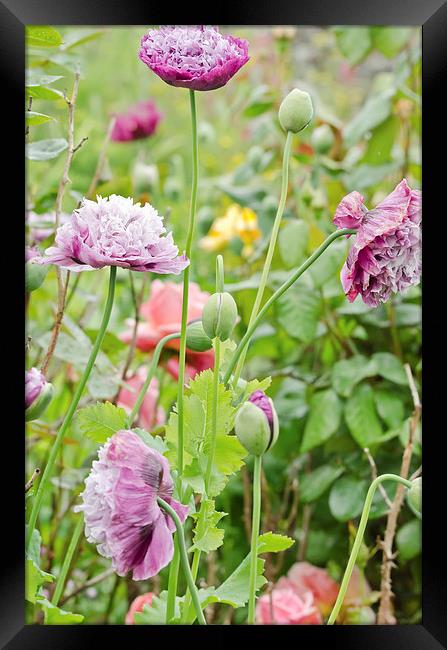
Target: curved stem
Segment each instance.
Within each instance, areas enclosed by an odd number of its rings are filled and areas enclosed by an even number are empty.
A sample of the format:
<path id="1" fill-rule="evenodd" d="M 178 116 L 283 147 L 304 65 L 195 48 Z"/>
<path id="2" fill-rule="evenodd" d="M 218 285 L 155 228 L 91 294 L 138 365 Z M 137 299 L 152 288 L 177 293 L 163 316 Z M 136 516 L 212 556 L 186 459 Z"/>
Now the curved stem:
<path id="1" fill-rule="evenodd" d="M 356 234 L 356 230 L 352 229 L 341 229 L 332 233 L 314 252 L 293 274 L 266 302 L 252 323 L 247 329 L 245 333 L 233 355 L 226 372 L 224 379 L 224 383 L 228 383 L 235 366 L 249 342 L 251 337 L 269 309 L 295 282 L 319 257 L 334 240 L 342 236 L 350 234 Z"/>
<path id="2" fill-rule="evenodd" d="M 252 325 L 258 313 L 265 289 L 273 257 L 280 226 L 287 198 L 289 163 L 293 133 L 288 130 L 283 154 L 282 177 L 281 191 L 279 203 L 272 230 L 268 249 L 258 289 L 249 322 L 248 327 Z M 248 348 L 244 348 L 239 359 L 234 375 L 233 385 L 236 386 L 241 373 Z"/>
<path id="3" fill-rule="evenodd" d="M 60 448 L 65 434 L 69 427 L 78 404 L 92 370 L 106 332 L 112 309 L 115 290 L 116 274 L 117 268 L 111 265 L 107 299 L 101 324 L 98 333 L 85 369 L 69 407 L 63 422 L 57 434 L 54 442 L 36 494 L 28 524 L 28 528 L 26 538 L 26 548 L 28 549 L 38 516 L 44 495 Z"/>
<path id="4" fill-rule="evenodd" d="M 128 417 L 128 426 L 131 427 L 139 411 L 148 389 L 151 381 L 153 379 L 163 347 L 169 341 L 180 337 L 180 333 L 173 333 L 168 335 L 167 335 L 160 340 L 155 347 L 151 362 L 146 379 L 140 391 L 130 414 Z"/>
<path id="5" fill-rule="evenodd" d="M 175 613 L 175 602 L 177 590 L 178 575 L 180 562 L 179 547 L 177 536 L 176 534 L 174 537 L 174 554 L 170 566 L 168 585 L 167 605 L 166 612 L 166 624 L 169 624 Z"/>
<path id="6" fill-rule="evenodd" d="M 258 543 L 260 523 L 261 501 L 261 481 L 262 455 L 254 457 L 253 492 L 252 526 L 251 545 L 249 586 L 248 620 L 248 624 L 255 624 L 255 612 L 257 571 Z"/>
<path id="7" fill-rule="evenodd" d="M 161 508 L 162 507 L 173 520 L 176 526 L 180 558 L 184 575 L 189 587 L 199 624 L 206 625 L 206 623 L 200 603 L 197 590 L 191 573 L 188 560 L 183 528 L 180 520 L 177 514 L 169 504 L 160 497 L 156 499 Z"/>
<path id="8" fill-rule="evenodd" d="M 411 482 L 397 475 L 391 474 L 383 474 L 375 479 L 371 484 L 367 493 L 359 525 L 351 552 L 336 601 L 334 607 L 328 620 L 326 625 L 333 625 L 336 620 L 341 608 L 349 583 L 363 539 L 373 498 L 377 488 L 383 481 L 390 480 L 403 484 L 408 488 L 412 486 Z"/>
<path id="9" fill-rule="evenodd" d="M 177 401 L 178 413 L 178 458 L 177 463 L 179 475 L 183 472 L 184 419 L 183 408 L 184 386 L 186 355 L 186 333 L 188 306 L 190 264 L 184 271 L 182 309 L 181 333 L 179 357 L 178 390 L 178 397 Z M 185 251 L 186 256 L 190 259 L 195 222 L 195 217 L 197 198 L 198 172 L 198 150 L 197 121 L 195 97 L 195 91 L 189 90 L 190 100 L 192 129 L 192 148 L 193 168 L 191 198 L 188 230 Z"/>
<path id="10" fill-rule="evenodd" d="M 67 550 L 60 572 L 54 593 L 51 602 L 53 605 L 57 606 L 64 589 L 66 579 L 69 568 L 83 529 L 83 518 L 81 514 L 78 520 Z"/>

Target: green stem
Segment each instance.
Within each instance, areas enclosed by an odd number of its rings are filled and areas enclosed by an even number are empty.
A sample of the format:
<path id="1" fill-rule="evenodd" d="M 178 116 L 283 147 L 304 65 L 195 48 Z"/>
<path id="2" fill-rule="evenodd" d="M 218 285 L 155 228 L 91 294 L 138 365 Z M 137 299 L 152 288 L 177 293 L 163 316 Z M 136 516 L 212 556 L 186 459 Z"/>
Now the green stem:
<path id="1" fill-rule="evenodd" d="M 182 620 L 182 624 L 185 624 L 192 619 L 194 620 L 194 610 L 192 607 L 192 597 L 190 592 L 188 588 L 185 597 L 183 615 Z M 193 554 L 193 559 L 191 567 L 191 571 L 194 583 L 196 583 L 201 556 L 201 550 L 196 548 Z M 199 520 L 203 511 L 202 510 L 203 501 L 202 500 L 201 509 L 199 512 Z"/>
<path id="2" fill-rule="evenodd" d="M 273 257 L 280 226 L 287 198 L 288 178 L 289 163 L 293 133 L 289 131 L 286 139 L 283 156 L 282 175 L 282 180 L 280 198 L 272 230 L 268 249 L 258 289 L 249 322 L 248 327 L 252 325 L 258 313 L 265 289 Z M 241 373 L 248 348 L 244 348 L 239 359 L 234 375 L 233 385 L 236 386 Z"/>
<path id="3" fill-rule="evenodd" d="M 169 624 L 175 613 L 175 602 L 177 591 L 178 576 L 180 561 L 179 548 L 177 536 L 176 534 L 174 537 L 174 554 L 170 566 L 168 582 L 167 609 L 166 610 L 166 624 Z"/>
<path id="4" fill-rule="evenodd" d="M 26 538 L 26 548 L 28 549 L 33 531 L 35 527 L 47 486 L 60 448 L 65 434 L 70 424 L 87 382 L 92 370 L 106 332 L 112 309 L 114 297 L 117 267 L 111 266 L 107 299 L 101 324 L 98 333 L 85 369 L 69 407 L 63 422 L 57 434 L 54 442 L 34 500 L 33 506 L 29 520 Z"/>
<path id="5" fill-rule="evenodd" d="M 146 379 L 140 391 L 130 414 L 128 417 L 128 427 L 131 427 L 139 411 L 149 387 L 150 383 L 154 376 L 157 368 L 162 349 L 167 342 L 180 337 L 180 333 L 173 333 L 168 335 L 167 335 L 160 340 L 155 347 Z"/>
<path id="6" fill-rule="evenodd" d="M 224 383 L 228 383 L 235 366 L 249 342 L 251 337 L 269 309 L 296 281 L 320 256 L 333 241 L 342 236 L 350 234 L 356 234 L 356 230 L 352 229 L 341 229 L 332 233 L 296 271 L 292 275 L 286 282 L 282 284 L 266 302 L 252 323 L 247 329 L 245 333 L 233 355 L 226 372 L 224 379 Z"/>
<path id="7" fill-rule="evenodd" d="M 186 353 L 186 332 L 188 308 L 189 281 L 190 269 L 190 265 L 184 270 L 182 310 L 181 333 L 179 359 L 178 390 L 177 406 L 178 410 L 178 457 L 177 464 L 179 476 L 183 474 L 184 434 L 184 415 L 183 408 Z M 186 256 L 191 260 L 191 253 L 195 222 L 196 205 L 197 201 L 198 169 L 198 148 L 197 121 L 195 97 L 195 91 L 189 90 L 192 128 L 192 151 L 193 165 L 192 184 L 189 221 L 185 251 Z"/>
<path id="8" fill-rule="evenodd" d="M 83 518 L 81 514 L 78 520 L 67 550 L 60 572 L 54 593 L 51 602 L 53 605 L 57 606 L 64 589 L 67 574 L 71 564 L 73 556 L 79 541 L 83 528 Z"/>
<path id="9" fill-rule="evenodd" d="M 174 521 L 177 531 L 178 544 L 180 553 L 180 558 L 185 578 L 188 584 L 194 605 L 199 623 L 202 625 L 206 625 L 206 623 L 199 599 L 197 590 L 191 572 L 189 565 L 184 535 L 183 527 L 177 514 L 169 504 L 160 497 L 158 497 L 157 500 L 158 504 L 163 508 Z"/>
<path id="10" fill-rule="evenodd" d="M 367 493 L 359 525 L 351 552 L 336 601 L 334 607 L 328 620 L 326 625 L 334 625 L 341 608 L 349 583 L 363 539 L 364 534 L 366 527 L 373 498 L 377 488 L 383 481 L 390 480 L 403 484 L 408 488 L 412 486 L 411 482 L 397 475 L 391 474 L 383 474 L 375 479 L 371 484 Z"/>
<path id="11" fill-rule="evenodd" d="M 255 624 L 255 619 L 256 586 L 257 578 L 257 573 L 258 543 L 260 523 L 261 503 L 261 479 L 262 455 L 254 457 L 253 493 L 252 528 L 250 563 L 249 588 L 248 619 L 248 624 Z"/>

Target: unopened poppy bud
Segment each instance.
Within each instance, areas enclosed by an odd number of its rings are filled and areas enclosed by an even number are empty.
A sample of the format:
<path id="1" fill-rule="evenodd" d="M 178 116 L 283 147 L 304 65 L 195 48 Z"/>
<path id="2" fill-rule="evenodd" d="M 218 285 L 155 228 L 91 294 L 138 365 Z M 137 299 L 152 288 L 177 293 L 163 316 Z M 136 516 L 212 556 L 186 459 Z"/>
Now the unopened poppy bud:
<path id="1" fill-rule="evenodd" d="M 327 153 L 332 147 L 334 143 L 335 139 L 332 130 L 329 125 L 323 124 L 315 129 L 312 134 L 311 138 L 311 142 L 312 146 L 318 153 L 323 154 Z"/>
<path id="2" fill-rule="evenodd" d="M 186 347 L 191 350 L 197 352 L 203 352 L 212 349 L 212 340 L 208 337 L 203 328 L 202 321 L 198 319 L 188 323 L 186 330 Z"/>
<path id="3" fill-rule="evenodd" d="M 235 420 L 235 433 L 242 445 L 246 448 L 248 452 L 256 456 L 260 456 L 274 445 L 279 435 L 279 424 L 277 415 L 272 400 L 259 390 L 254 392 L 238 411 Z"/>
<path id="4" fill-rule="evenodd" d="M 409 488 L 407 497 L 409 502 L 416 512 L 421 513 L 422 511 L 422 477 L 418 477 L 411 482 L 412 484 L 411 488 Z"/>
<path id="5" fill-rule="evenodd" d="M 46 267 L 39 264 L 33 263 L 31 260 L 26 262 L 25 267 L 25 293 L 28 293 L 37 289 L 41 286 L 46 276 L 49 269 Z"/>
<path id="6" fill-rule="evenodd" d="M 37 419 L 44 411 L 50 402 L 53 395 L 53 387 L 51 383 L 47 382 L 43 374 L 36 368 L 32 368 L 25 372 L 25 417 L 26 421 Z"/>
<path id="7" fill-rule="evenodd" d="M 227 292 L 219 292 L 212 295 L 205 304 L 202 314 L 202 322 L 205 333 L 212 339 L 216 337 L 223 341 L 227 340 L 230 336 L 236 323 L 238 314 L 236 304 L 233 297 Z"/>
<path id="8" fill-rule="evenodd" d="M 278 115 L 280 123 L 285 131 L 290 131 L 293 133 L 297 133 L 305 128 L 309 123 L 313 115 L 313 107 L 310 95 L 306 92 L 295 88 L 285 97 L 280 106 Z"/>

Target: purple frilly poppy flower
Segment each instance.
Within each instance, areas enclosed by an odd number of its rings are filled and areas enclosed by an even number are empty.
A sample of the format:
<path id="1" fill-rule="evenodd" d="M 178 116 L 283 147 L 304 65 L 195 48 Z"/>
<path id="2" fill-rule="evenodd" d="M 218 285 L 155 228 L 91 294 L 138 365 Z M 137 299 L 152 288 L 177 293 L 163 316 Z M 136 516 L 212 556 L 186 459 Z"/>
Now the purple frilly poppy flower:
<path id="1" fill-rule="evenodd" d="M 29 408 L 38 398 L 47 384 L 45 377 L 38 369 L 33 367 L 25 372 L 25 409 Z"/>
<path id="2" fill-rule="evenodd" d="M 188 514 L 188 507 L 172 498 L 173 484 L 168 461 L 157 451 L 147 446 L 136 433 L 129 430 L 121 430 L 116 433 L 99 449 L 98 460 L 93 462 L 91 472 L 85 480 L 85 489 L 82 495 L 83 504 L 75 507 L 75 512 L 84 511 L 85 533 L 88 540 L 97 545 L 98 552 L 103 556 L 112 560 L 112 566 L 118 575 L 123 576 L 133 570 L 133 580 L 145 580 L 155 575 L 172 560 L 173 552 L 173 542 L 172 535 L 175 530 L 175 523 L 157 504 L 157 496 L 162 498 L 175 510 L 183 524 Z"/>
<path id="3" fill-rule="evenodd" d="M 422 195 L 419 190 L 411 190 L 404 178 L 389 195 L 373 210 L 367 210 L 363 203 L 364 197 L 358 192 L 352 192 L 343 198 L 336 210 L 334 222 L 338 228 L 352 228 L 357 229 L 354 243 L 341 272 L 341 282 L 347 298 L 352 303 L 359 293 L 366 304 L 375 307 L 388 300 L 392 292 L 400 292 L 419 282 L 421 271 L 421 237 Z"/>
<path id="4" fill-rule="evenodd" d="M 111 136 L 112 140 L 118 142 L 131 141 L 145 138 L 151 136 L 155 131 L 162 115 L 157 109 L 154 102 L 150 100 L 143 100 L 129 107 L 126 112 L 121 113 L 117 115 L 114 127 Z"/>
<path id="5" fill-rule="evenodd" d="M 164 26 L 159 29 L 152 29 L 142 37 L 139 56 L 142 61 L 165 82 L 171 85 L 188 89 L 202 91 L 212 90 L 224 86 L 249 59 L 248 52 L 248 41 L 220 33 L 216 28 L 208 26 Z"/>
<path id="6" fill-rule="evenodd" d="M 54 245 L 45 251 L 45 257 L 35 259 L 42 264 L 54 264 L 71 271 L 77 272 L 94 270 L 109 266 L 117 266 L 135 271 L 145 272 L 149 271 L 160 274 L 179 274 L 190 262 L 185 255 L 179 256 L 177 246 L 173 243 L 172 233 L 162 236 L 167 231 L 163 226 L 163 222 L 157 211 L 148 203 L 142 206 L 130 197 L 112 195 L 106 198 L 98 197 L 96 202 L 85 198 L 80 208 L 74 211 L 69 222 L 58 228 Z"/>

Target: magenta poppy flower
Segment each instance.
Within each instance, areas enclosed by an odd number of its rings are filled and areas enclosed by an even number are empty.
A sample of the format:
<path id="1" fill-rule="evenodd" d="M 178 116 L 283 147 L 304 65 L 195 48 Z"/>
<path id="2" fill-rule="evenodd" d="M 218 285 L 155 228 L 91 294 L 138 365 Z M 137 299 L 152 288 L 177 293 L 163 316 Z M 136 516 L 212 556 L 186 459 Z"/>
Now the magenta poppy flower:
<path id="1" fill-rule="evenodd" d="M 146 138 L 154 134 L 158 124 L 163 115 L 158 111 L 154 102 L 149 100 L 143 100 L 131 106 L 124 112 L 117 115 L 114 127 L 110 138 L 114 141 L 120 142 L 136 140 Z"/>
<path id="2" fill-rule="evenodd" d="M 359 293 L 366 304 L 375 307 L 388 300 L 392 292 L 398 293 L 419 282 L 421 273 L 421 238 L 422 196 L 420 190 L 411 190 L 404 178 L 396 187 L 376 208 L 369 210 L 363 205 L 364 198 L 357 192 L 352 192 L 342 199 L 335 213 L 334 222 L 338 228 L 357 228 L 355 240 L 341 272 L 341 281 L 347 298 L 352 303 Z"/>
<path id="3" fill-rule="evenodd" d="M 171 85 L 188 89 L 202 91 L 212 90 L 224 86 L 249 59 L 248 52 L 248 42 L 244 40 L 220 33 L 215 27 L 205 26 L 164 26 L 159 29 L 152 29 L 142 37 L 139 56 L 142 61 L 165 82 Z"/>
<path id="4" fill-rule="evenodd" d="M 190 263 L 185 255 L 179 256 L 170 232 L 165 237 L 166 230 L 163 226 L 163 221 L 156 210 L 148 203 L 142 206 L 130 197 L 112 195 L 106 198 L 98 197 L 96 202 L 85 198 L 80 208 L 74 211 L 69 222 L 59 227 L 56 234 L 55 245 L 45 251 L 46 256 L 38 259 L 39 263 L 57 265 L 68 270 L 77 272 L 94 270 L 109 266 L 117 266 L 135 271 L 145 272 L 149 271 L 159 274 L 178 274 Z"/>
<path id="5" fill-rule="evenodd" d="M 157 496 L 163 498 L 176 512 L 183 523 L 186 519 L 189 508 L 172 498 L 173 484 L 168 461 L 157 451 L 145 445 L 137 434 L 129 430 L 121 430 L 116 433 L 99 449 L 98 460 L 93 462 L 91 472 L 85 480 L 85 489 L 81 496 L 84 503 L 75 507 L 75 512 L 84 511 L 85 533 L 88 541 L 97 545 L 98 552 L 103 556 L 111 559 L 113 569 L 122 577 L 132 570 L 134 580 L 145 580 L 155 575 L 172 560 L 173 552 L 173 533 L 176 529 L 173 521 L 157 504 Z"/>

